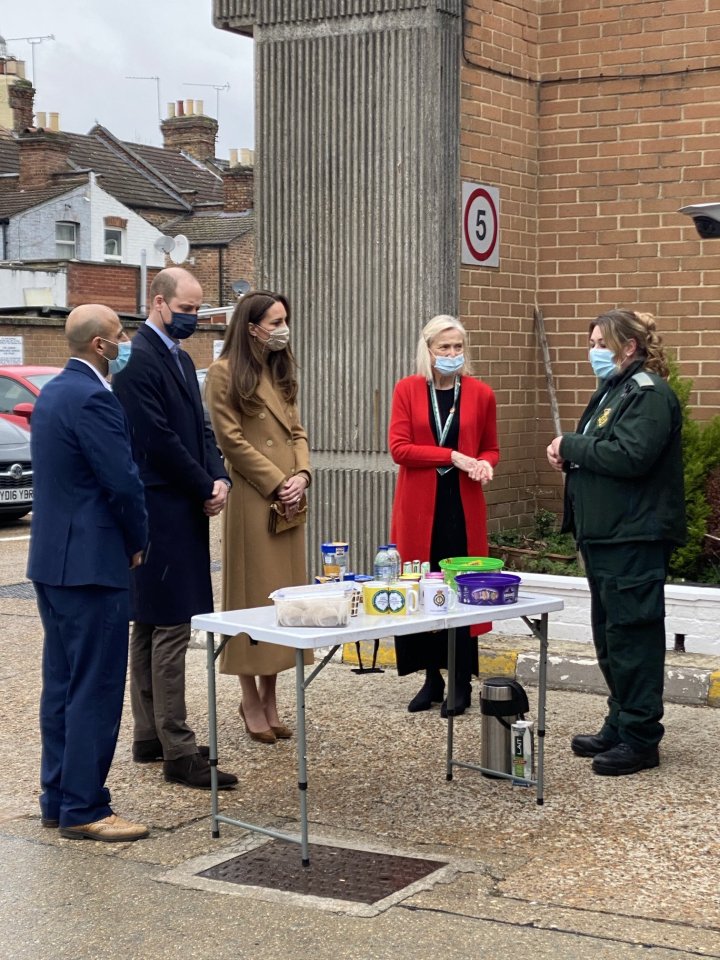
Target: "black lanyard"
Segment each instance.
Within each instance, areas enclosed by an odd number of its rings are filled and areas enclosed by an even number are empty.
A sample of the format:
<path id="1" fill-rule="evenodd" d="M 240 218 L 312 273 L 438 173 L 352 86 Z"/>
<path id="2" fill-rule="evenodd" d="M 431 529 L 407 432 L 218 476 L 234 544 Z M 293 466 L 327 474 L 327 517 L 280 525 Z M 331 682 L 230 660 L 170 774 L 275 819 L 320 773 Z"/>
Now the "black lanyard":
<path id="1" fill-rule="evenodd" d="M 452 405 L 444 425 L 441 424 L 440 412 L 437 399 L 435 386 L 430 382 L 431 400 L 433 414 L 435 422 L 439 446 L 443 446 L 445 439 L 446 439 L 456 412 L 460 388 L 460 377 L 455 377 Z M 448 467 L 438 467 L 437 472 L 441 477 L 453 469 L 453 465 Z"/>

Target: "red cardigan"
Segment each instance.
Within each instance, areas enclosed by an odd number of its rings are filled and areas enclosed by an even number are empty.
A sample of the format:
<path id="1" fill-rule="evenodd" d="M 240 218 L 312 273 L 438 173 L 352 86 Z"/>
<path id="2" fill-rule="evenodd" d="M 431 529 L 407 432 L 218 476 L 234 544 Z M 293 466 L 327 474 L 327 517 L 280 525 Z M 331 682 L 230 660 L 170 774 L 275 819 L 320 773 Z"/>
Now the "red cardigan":
<path id="1" fill-rule="evenodd" d="M 422 376 L 414 375 L 399 381 L 394 391 L 389 429 L 389 448 L 393 459 L 400 467 L 392 514 L 391 537 L 404 559 L 429 559 L 438 475 L 435 468 L 451 464 L 451 449 L 437 446 L 428 415 L 428 383 Z M 496 402 L 492 389 L 484 383 L 469 376 L 462 376 L 461 381 L 459 439 L 458 451 L 473 458 L 487 460 L 494 468 L 499 460 L 496 424 Z M 460 472 L 460 490 L 466 521 L 468 552 L 469 556 L 487 556 L 486 508 L 482 485 Z"/>

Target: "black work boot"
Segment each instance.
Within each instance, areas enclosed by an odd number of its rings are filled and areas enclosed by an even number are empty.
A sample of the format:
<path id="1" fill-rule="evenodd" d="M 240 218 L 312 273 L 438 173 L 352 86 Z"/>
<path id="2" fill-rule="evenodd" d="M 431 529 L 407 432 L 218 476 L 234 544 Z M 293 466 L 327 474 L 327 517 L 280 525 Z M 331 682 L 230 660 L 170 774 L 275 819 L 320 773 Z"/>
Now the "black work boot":
<path id="1" fill-rule="evenodd" d="M 633 774 L 641 771 L 659 766 L 659 753 L 657 745 L 641 750 L 637 750 L 625 743 L 619 743 L 610 749 L 594 757 L 592 765 L 593 772 L 599 775 L 610 776 L 619 776 Z"/>
<path id="2" fill-rule="evenodd" d="M 433 703 L 440 703 L 443 699 L 444 695 L 445 683 L 439 670 L 428 670 L 426 672 L 426 678 L 422 687 L 408 705 L 408 712 L 418 712 L 430 710 Z"/>
<path id="3" fill-rule="evenodd" d="M 594 757 L 611 749 L 617 744 L 617 740 L 608 740 L 600 734 L 593 735 L 575 735 L 571 741 L 571 749 L 574 754 L 581 757 Z"/>

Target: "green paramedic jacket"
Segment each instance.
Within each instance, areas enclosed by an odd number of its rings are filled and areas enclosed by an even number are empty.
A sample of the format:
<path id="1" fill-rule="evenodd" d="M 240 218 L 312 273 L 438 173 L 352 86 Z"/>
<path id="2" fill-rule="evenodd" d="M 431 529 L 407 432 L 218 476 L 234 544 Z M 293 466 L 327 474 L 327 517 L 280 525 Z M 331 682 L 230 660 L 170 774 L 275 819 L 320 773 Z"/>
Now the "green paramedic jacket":
<path id="1" fill-rule="evenodd" d="M 661 540 L 679 544 L 685 541 L 686 534 L 680 405 L 674 393 L 663 378 L 642 369 L 642 362 L 637 362 L 619 374 L 602 382 L 582 416 L 575 433 L 564 433 L 560 447 L 566 473 L 563 532 L 572 531 L 578 542 L 589 541 L 601 543 Z"/>

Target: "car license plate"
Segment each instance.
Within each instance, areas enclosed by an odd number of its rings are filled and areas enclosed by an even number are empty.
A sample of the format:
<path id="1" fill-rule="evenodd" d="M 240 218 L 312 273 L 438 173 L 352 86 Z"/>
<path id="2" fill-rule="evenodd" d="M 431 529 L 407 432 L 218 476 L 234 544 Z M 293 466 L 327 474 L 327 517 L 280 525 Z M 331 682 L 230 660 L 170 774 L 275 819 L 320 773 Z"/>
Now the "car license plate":
<path id="1" fill-rule="evenodd" d="M 15 502 L 25 502 L 33 500 L 33 488 L 5 488 L 0 490 L 0 503 Z"/>

